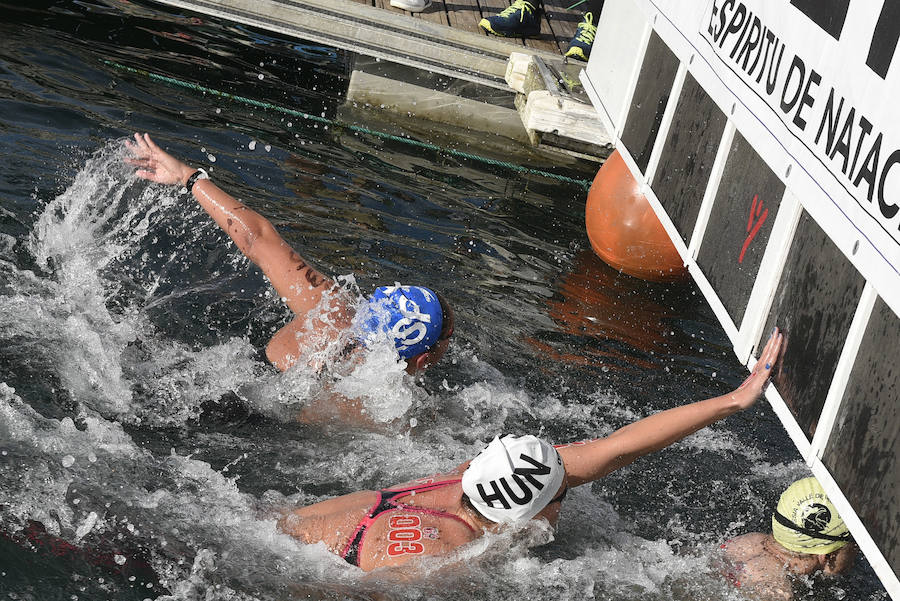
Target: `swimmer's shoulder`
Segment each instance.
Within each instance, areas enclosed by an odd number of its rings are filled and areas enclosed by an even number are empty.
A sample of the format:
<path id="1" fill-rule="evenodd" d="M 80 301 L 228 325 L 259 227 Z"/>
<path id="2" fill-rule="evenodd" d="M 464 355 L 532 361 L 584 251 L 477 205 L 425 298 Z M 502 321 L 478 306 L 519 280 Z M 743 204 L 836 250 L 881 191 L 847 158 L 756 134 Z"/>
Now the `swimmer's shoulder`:
<path id="1" fill-rule="evenodd" d="M 766 550 L 765 542 L 770 536 L 762 533 L 749 533 L 729 540 L 722 544 L 722 549 L 729 563 L 732 567 L 735 578 L 740 581 L 740 588 L 750 598 L 760 601 L 790 601 L 793 597 L 791 582 L 782 559 Z"/>
<path id="2" fill-rule="evenodd" d="M 767 535 L 760 532 L 754 532 L 734 537 L 720 544 L 720 548 L 728 558 L 740 561 L 745 561 L 754 556 L 764 551 L 764 545 Z"/>

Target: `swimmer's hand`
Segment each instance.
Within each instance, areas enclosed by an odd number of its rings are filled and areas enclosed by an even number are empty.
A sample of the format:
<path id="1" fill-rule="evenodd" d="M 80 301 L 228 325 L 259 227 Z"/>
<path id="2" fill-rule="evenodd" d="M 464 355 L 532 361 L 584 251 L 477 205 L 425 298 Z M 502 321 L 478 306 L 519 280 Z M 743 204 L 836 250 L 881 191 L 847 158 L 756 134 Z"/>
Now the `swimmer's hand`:
<path id="1" fill-rule="evenodd" d="M 125 162 L 140 168 L 135 172 L 138 177 L 161 184 L 177 185 L 178 184 L 185 185 L 189 177 L 196 170 L 159 148 L 148 134 L 134 133 L 135 142 L 125 141 L 126 146 L 136 158 L 126 158 Z"/>
<path id="2" fill-rule="evenodd" d="M 732 393 L 742 409 L 746 409 L 754 404 L 756 400 L 762 396 L 771 376 L 772 369 L 777 361 L 783 340 L 783 336 L 776 326 L 773 331 L 767 343 L 759 357 L 751 373 L 739 387 Z"/>

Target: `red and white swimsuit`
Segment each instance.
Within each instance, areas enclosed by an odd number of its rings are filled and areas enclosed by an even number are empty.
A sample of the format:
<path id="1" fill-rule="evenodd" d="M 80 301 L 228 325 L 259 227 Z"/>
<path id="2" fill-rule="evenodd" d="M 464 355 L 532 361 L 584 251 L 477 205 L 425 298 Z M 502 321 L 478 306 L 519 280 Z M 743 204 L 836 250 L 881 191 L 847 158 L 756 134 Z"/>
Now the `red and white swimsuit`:
<path id="1" fill-rule="evenodd" d="M 378 498 L 358 525 L 340 556 L 352 565 L 359 566 L 361 549 L 367 530 L 382 514 L 395 511 L 416 512 L 453 519 L 465 525 L 470 531 L 475 531 L 470 525 L 458 516 L 447 512 L 400 503 L 398 499 L 411 494 L 433 491 L 448 486 L 459 483 L 460 479 L 455 479 L 423 484 L 408 488 L 396 490 L 383 490 L 377 491 Z"/>

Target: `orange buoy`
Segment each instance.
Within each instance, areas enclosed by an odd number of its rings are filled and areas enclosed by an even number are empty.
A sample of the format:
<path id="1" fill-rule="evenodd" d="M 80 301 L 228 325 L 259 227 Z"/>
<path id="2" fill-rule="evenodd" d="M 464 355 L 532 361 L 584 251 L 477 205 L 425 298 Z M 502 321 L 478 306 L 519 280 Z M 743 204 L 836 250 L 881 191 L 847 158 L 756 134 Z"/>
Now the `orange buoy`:
<path id="1" fill-rule="evenodd" d="M 665 282 L 683 279 L 688 274 L 683 261 L 646 197 L 640 193 L 640 188 L 618 151 L 614 151 L 598 171 L 589 190 L 586 205 L 586 230 L 594 252 L 609 265 L 629 275 L 650 281 Z"/>

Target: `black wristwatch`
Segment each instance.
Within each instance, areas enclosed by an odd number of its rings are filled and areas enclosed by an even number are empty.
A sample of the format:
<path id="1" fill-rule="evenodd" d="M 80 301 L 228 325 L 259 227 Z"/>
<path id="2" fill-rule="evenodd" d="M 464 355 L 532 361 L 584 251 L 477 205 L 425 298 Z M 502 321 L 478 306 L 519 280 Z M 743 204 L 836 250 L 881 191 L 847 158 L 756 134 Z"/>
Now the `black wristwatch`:
<path id="1" fill-rule="evenodd" d="M 196 184 L 198 180 L 205 179 L 210 179 L 208 174 L 203 168 L 199 168 L 191 174 L 186 182 L 185 187 L 189 193 L 191 193 L 195 184 Z"/>

